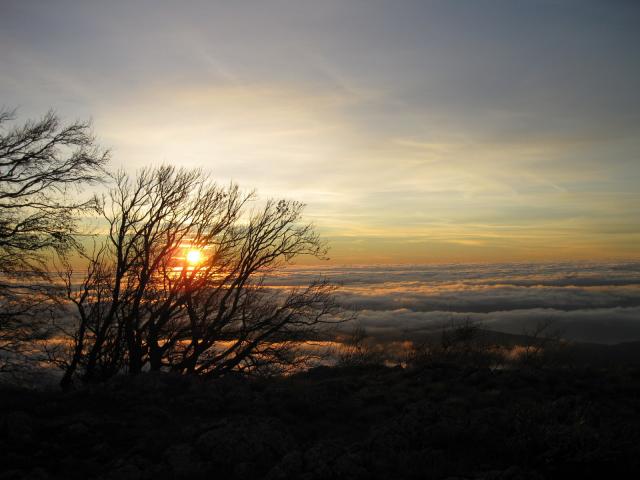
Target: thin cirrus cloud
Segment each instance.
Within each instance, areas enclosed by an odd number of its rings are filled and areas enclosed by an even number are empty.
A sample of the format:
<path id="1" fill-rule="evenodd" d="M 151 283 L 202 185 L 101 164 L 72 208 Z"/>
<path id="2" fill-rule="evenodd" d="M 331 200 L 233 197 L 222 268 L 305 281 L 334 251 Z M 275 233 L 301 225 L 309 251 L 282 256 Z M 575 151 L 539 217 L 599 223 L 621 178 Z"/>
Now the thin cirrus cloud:
<path id="1" fill-rule="evenodd" d="M 394 263 L 615 258 L 638 258 L 640 231 L 639 202 L 640 60 L 636 53 L 640 7 L 632 1 L 450 2 L 278 1 L 266 2 L 107 2 L 22 2 L 8 0 L 0 8 L 0 103 L 19 107 L 22 117 L 34 116 L 51 107 L 67 118 L 92 117 L 99 139 L 114 151 L 114 164 L 133 170 L 151 162 L 204 167 L 222 181 L 233 179 L 268 196 L 290 196 L 308 203 L 308 215 L 331 242 L 333 263 Z"/>

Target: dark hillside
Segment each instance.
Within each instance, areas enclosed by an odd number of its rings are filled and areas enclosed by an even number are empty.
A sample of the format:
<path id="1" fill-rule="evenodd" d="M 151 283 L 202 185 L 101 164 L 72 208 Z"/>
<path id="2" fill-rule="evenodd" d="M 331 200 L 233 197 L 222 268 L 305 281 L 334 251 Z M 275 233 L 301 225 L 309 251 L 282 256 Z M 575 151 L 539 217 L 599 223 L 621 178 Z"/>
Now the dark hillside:
<path id="1" fill-rule="evenodd" d="M 6 390 L 1 393 L 0 448 L 2 452 L 2 479 L 94 478 L 122 479 L 219 478 L 233 479 L 428 478 L 601 478 L 640 472 L 640 371 L 554 370 L 489 370 L 434 363 L 426 367 L 410 369 L 375 367 L 320 368 L 290 378 L 252 381 L 228 378 L 211 382 L 168 375 L 142 375 L 137 378 L 117 378 L 104 385 L 89 387 L 68 393 Z"/>

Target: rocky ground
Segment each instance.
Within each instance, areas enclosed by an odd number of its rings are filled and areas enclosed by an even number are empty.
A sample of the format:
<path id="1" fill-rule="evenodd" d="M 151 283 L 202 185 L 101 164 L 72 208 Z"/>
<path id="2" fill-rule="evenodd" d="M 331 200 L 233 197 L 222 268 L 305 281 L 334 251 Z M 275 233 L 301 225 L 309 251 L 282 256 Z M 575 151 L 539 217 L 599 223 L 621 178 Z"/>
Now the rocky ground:
<path id="1" fill-rule="evenodd" d="M 441 364 L 408 369 L 377 367 L 320 368 L 288 378 L 265 380 L 226 379 L 209 381 L 166 375 L 143 375 L 135 379 L 125 378 L 65 393 L 4 388 L 0 393 L 0 479 L 186 479 L 209 478 L 238 479 L 319 479 L 482 478 L 486 479 L 601 478 L 633 478 L 640 470 L 640 370 L 492 370 Z"/>

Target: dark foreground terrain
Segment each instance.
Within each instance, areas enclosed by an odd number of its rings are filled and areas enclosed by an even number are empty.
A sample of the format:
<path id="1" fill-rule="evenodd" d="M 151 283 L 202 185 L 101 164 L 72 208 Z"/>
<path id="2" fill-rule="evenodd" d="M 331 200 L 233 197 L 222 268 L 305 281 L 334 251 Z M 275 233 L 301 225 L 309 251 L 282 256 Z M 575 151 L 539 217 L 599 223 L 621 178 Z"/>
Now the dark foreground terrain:
<path id="1" fill-rule="evenodd" d="M 491 370 L 432 363 L 427 367 L 410 369 L 375 367 L 320 368 L 290 378 L 252 381 L 237 379 L 207 381 L 167 375 L 144 375 L 134 379 L 125 378 L 67 393 L 4 389 L 0 394 L 0 479 L 95 478 L 122 479 L 218 478 L 222 479 L 441 478 L 528 479 L 557 478 L 633 478 L 640 470 L 640 370 Z"/>

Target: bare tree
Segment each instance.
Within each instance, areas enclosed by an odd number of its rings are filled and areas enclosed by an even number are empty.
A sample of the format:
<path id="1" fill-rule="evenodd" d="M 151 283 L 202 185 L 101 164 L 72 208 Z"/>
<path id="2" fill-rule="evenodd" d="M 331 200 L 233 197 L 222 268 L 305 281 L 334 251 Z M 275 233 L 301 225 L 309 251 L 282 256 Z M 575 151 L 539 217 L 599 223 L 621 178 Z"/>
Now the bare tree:
<path id="1" fill-rule="evenodd" d="M 563 330 L 557 327 L 557 322 L 552 319 L 544 319 L 536 323 L 533 327 L 524 329 L 523 334 L 526 340 L 519 350 L 516 359 L 518 364 L 525 367 L 541 368 L 547 366 L 555 359 L 554 357 L 558 350 L 564 347 L 563 338 Z"/>
<path id="2" fill-rule="evenodd" d="M 7 125 L 15 118 L 14 111 L 0 110 L 0 369 L 25 346 L 25 339 L 38 330 L 42 312 L 45 284 L 34 282 L 36 278 L 47 280 L 46 262 L 52 252 L 63 255 L 76 245 L 75 237 L 78 213 L 94 207 L 95 201 L 71 199 L 69 193 L 76 193 L 82 185 L 91 184 L 101 180 L 104 166 L 108 160 L 108 153 L 97 147 L 88 122 L 79 122 L 63 125 L 52 111 L 39 120 L 27 122 L 19 126 Z"/>
<path id="3" fill-rule="evenodd" d="M 353 366 L 380 365 L 385 363 L 385 360 L 391 360 L 383 345 L 378 345 L 368 342 L 369 335 L 365 327 L 360 324 L 356 324 L 351 332 L 342 343 L 337 353 L 337 365 L 342 366 Z"/>
<path id="4" fill-rule="evenodd" d="M 65 370 L 63 386 L 68 385 L 76 375 L 85 381 L 102 380 L 123 371 L 134 374 L 146 369 L 219 376 L 230 371 L 255 372 L 289 367 L 301 361 L 295 350 L 299 342 L 317 337 L 320 324 L 334 322 L 339 311 L 332 294 L 334 287 L 323 281 L 288 290 L 268 288 L 265 278 L 299 255 L 325 256 L 326 248 L 310 224 L 301 223 L 303 204 L 287 200 L 269 201 L 260 209 L 248 211 L 248 204 L 254 200 L 254 193 L 242 194 L 236 185 L 220 187 L 199 171 L 164 166 L 156 169 L 145 169 L 133 179 L 122 172 L 114 176 L 115 186 L 103 201 L 101 211 L 109 226 L 108 240 L 87 257 L 88 267 L 81 286 L 74 286 L 71 268 L 63 274 L 67 287 L 66 295 L 77 311 L 78 326 L 71 332 L 70 353 L 59 361 Z M 200 259 L 188 260 L 192 251 Z"/>
<path id="5" fill-rule="evenodd" d="M 503 358 L 498 345 L 482 330 L 480 322 L 466 318 L 461 321 L 456 321 L 452 319 L 447 323 L 442 324 L 440 334 L 427 339 L 421 343 L 414 345 L 413 349 L 409 351 L 405 360 L 407 364 L 419 367 L 436 363 L 448 363 L 462 365 L 470 365 L 481 367 L 497 368 L 503 364 Z"/>

